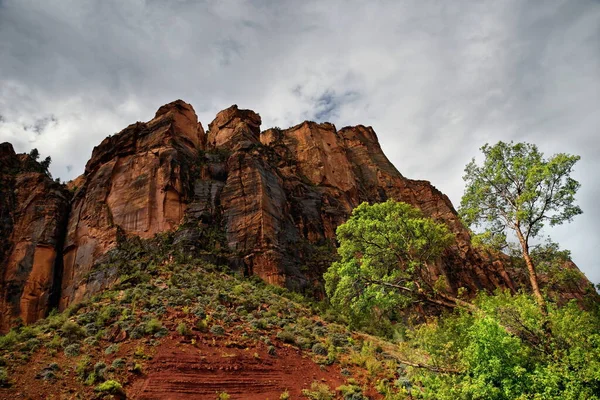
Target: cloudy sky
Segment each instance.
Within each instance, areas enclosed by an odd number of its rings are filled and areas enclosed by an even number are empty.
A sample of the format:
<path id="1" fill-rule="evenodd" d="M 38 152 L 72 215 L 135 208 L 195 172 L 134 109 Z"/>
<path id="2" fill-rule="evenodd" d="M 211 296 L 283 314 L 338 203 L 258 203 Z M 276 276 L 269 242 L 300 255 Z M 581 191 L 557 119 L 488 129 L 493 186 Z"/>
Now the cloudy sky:
<path id="1" fill-rule="evenodd" d="M 52 174 L 66 180 L 81 174 L 94 145 L 133 122 L 150 120 L 159 105 L 181 98 L 194 106 L 205 127 L 220 110 L 234 104 L 260 112 L 264 128 L 272 126 L 288 127 L 307 119 L 333 122 L 338 127 L 357 124 L 373 125 L 389 158 L 406 177 L 429 180 L 458 204 L 464 188 L 462 177 L 464 167 L 484 143 L 511 140 L 535 142 L 546 155 L 563 152 L 582 155 L 574 176 L 583 184 L 577 199 L 585 212 L 572 223 L 547 232 L 565 248 L 572 250 L 575 261 L 593 282 L 600 282 L 600 210 L 597 204 L 600 197 L 600 2 L 596 0 L 367 0 L 242 1 L 238 0 L 97 0 L 0 0 L 0 141 L 10 141 L 21 152 L 37 147 L 43 156 L 53 156 Z"/>

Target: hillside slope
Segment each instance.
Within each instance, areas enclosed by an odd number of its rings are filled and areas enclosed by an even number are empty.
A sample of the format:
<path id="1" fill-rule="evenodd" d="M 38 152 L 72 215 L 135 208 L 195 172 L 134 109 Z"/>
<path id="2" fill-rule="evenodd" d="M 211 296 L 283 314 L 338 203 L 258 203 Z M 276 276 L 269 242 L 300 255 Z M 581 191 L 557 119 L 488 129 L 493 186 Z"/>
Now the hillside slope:
<path id="1" fill-rule="evenodd" d="M 298 295 L 262 282 L 224 273 L 214 265 L 195 260 L 186 260 L 172 234 L 145 241 L 134 239 L 124 241 L 109 253 L 108 261 L 97 269 L 115 268 L 120 274 L 112 289 L 102 291 L 89 300 L 81 302 L 34 324 L 14 329 L 0 339 L 0 398 L 101 398 L 108 395 L 118 398 L 151 399 L 215 399 L 224 392 L 233 399 L 278 399 L 285 393 L 294 398 L 318 392 L 336 394 L 335 398 L 363 399 L 361 393 L 380 399 L 378 392 L 402 392 L 405 383 L 398 360 L 379 346 L 380 341 L 348 331 L 344 326 L 327 322 L 312 311 L 308 303 Z"/>

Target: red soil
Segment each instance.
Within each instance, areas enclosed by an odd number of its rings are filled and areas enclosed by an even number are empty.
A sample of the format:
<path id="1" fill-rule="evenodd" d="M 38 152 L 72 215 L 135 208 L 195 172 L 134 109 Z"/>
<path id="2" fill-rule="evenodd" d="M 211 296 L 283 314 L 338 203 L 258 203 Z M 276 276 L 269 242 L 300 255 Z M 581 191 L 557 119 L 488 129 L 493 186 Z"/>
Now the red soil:
<path id="1" fill-rule="evenodd" d="M 105 355 L 102 349 L 87 353 L 92 357 L 92 363 L 103 361 L 108 365 L 116 358 L 124 358 L 130 362 L 136 359 L 143 364 L 143 374 L 139 375 L 123 370 L 115 372 L 115 379 L 122 383 L 129 399 L 150 400 L 185 399 L 217 399 L 218 393 L 227 392 L 232 400 L 240 399 L 251 400 L 279 399 L 282 393 L 287 390 L 291 399 L 300 399 L 302 389 L 309 388 L 314 381 L 325 383 L 333 390 L 344 383 L 338 365 L 322 367 L 314 363 L 310 357 L 312 353 L 281 343 L 274 343 L 277 352 L 273 357 L 267 353 L 268 346 L 261 342 L 229 334 L 225 336 L 197 335 L 193 341 L 173 333 L 156 347 L 146 346 L 141 347 L 152 360 L 142 360 L 133 355 L 142 341 L 125 340 L 116 354 Z M 99 394 L 94 392 L 94 386 L 85 386 L 76 375 L 75 366 L 82 356 L 73 358 L 65 357 L 61 350 L 52 356 L 42 348 L 28 360 L 16 361 L 10 369 L 10 377 L 13 383 L 10 388 L 0 388 L 0 399 L 14 400 L 19 399 L 87 399 L 102 398 Z M 56 381 L 46 381 L 35 378 L 40 371 L 54 361 L 61 367 Z"/>
<path id="2" fill-rule="evenodd" d="M 153 360 L 146 367 L 147 376 L 135 382 L 128 394 L 133 398 L 141 400 L 194 399 L 216 399 L 219 393 L 224 392 L 230 395 L 232 400 L 239 399 L 254 400 L 279 399 L 282 393 L 287 389 L 292 399 L 300 398 L 302 389 L 309 388 L 313 381 L 320 381 L 334 389 L 344 383 L 336 367 L 326 367 L 322 369 L 298 349 L 287 346 L 278 347 L 276 356 L 267 355 L 267 346 L 261 343 L 245 344 L 237 343 L 234 348 L 223 339 L 217 340 L 204 340 L 195 344 L 180 344 L 169 339 L 161 346 Z"/>

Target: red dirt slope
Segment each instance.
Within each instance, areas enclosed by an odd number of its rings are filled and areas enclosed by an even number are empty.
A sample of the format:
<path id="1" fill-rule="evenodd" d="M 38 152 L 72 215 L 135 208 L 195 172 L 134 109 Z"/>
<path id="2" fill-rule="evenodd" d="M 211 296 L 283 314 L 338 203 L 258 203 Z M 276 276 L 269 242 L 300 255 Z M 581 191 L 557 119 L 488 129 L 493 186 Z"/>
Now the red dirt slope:
<path id="1" fill-rule="evenodd" d="M 212 340 L 194 344 L 165 343 L 161 345 L 154 358 L 147 366 L 145 379 L 139 379 L 127 393 L 132 398 L 141 400 L 194 399 L 216 399 L 219 393 L 224 392 L 230 395 L 232 400 L 239 399 L 254 400 L 279 399 L 282 393 L 287 390 L 292 399 L 300 398 L 302 389 L 309 388 L 312 382 L 316 380 L 325 383 L 333 389 L 344 383 L 336 366 L 321 368 L 295 348 L 289 347 L 278 347 L 276 356 L 268 355 L 266 345 L 260 343 L 241 348 L 237 342 L 234 348 Z"/>

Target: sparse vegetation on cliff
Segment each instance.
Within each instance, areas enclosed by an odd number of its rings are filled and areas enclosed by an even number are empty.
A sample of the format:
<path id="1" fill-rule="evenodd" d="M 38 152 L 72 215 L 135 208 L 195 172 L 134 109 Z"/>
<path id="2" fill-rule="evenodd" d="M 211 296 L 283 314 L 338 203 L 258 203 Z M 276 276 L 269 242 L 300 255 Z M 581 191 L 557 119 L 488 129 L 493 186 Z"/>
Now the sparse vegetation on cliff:
<path id="1" fill-rule="evenodd" d="M 177 341 L 193 347 L 203 342 L 218 341 L 219 348 L 256 346 L 264 352 L 264 356 L 257 353 L 253 358 L 271 357 L 278 358 L 286 354 L 288 348 L 301 351 L 332 374 L 338 368 L 344 369 L 354 380 L 342 386 L 345 391 L 351 383 L 372 391 L 383 381 L 392 382 L 398 379 L 399 363 L 392 355 L 374 351 L 373 338 L 365 335 L 354 335 L 343 325 L 326 323 L 315 311 L 320 307 L 297 294 L 278 287 L 268 285 L 257 279 L 247 279 L 240 275 L 225 273 L 224 269 L 198 260 L 177 259 L 173 253 L 177 247 L 161 235 L 152 240 L 127 239 L 106 261 L 119 269 L 119 278 L 112 288 L 99 293 L 89 300 L 73 305 L 62 313 L 53 312 L 49 317 L 31 326 L 16 327 L 0 339 L 0 356 L 5 362 L 5 381 L 10 382 L 10 376 L 26 379 L 22 369 L 37 365 L 48 365 L 49 360 L 56 360 L 58 368 L 53 374 L 53 379 L 65 382 L 66 386 L 87 393 L 95 391 L 110 393 L 118 388 L 115 383 L 119 382 L 123 390 L 130 392 L 130 385 L 151 362 L 163 342 Z M 389 390 L 395 393 L 401 389 L 391 385 Z M 65 357 L 58 357 L 57 350 L 64 352 Z M 75 381 L 67 372 L 75 371 Z"/>

